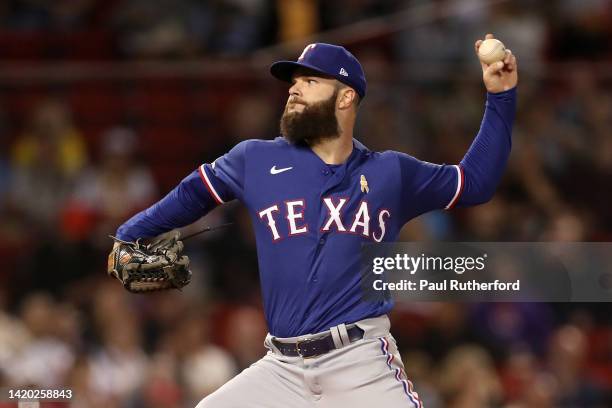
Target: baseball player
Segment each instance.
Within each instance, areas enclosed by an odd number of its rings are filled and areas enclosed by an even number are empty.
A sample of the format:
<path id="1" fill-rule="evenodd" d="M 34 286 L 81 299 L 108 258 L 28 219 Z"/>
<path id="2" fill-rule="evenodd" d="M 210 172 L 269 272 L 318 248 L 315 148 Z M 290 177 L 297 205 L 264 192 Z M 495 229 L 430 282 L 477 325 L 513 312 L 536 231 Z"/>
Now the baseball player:
<path id="1" fill-rule="evenodd" d="M 197 404 L 197 408 L 256 407 L 277 408 L 334 407 L 422 407 L 421 399 L 406 376 L 387 316 L 392 307 L 392 300 L 364 301 L 360 284 L 360 251 L 362 243 L 394 241 L 403 225 L 414 217 L 429 211 L 484 203 L 492 197 L 504 170 L 511 147 L 511 134 L 516 107 L 517 63 L 509 49 L 503 62 L 481 66 L 487 92 L 485 113 L 479 132 L 462 161 L 457 165 L 439 165 L 421 161 L 407 154 L 393 151 L 373 152 L 352 137 L 360 101 L 366 96 L 366 79 L 359 61 L 342 46 L 318 43 L 307 46 L 297 60 L 276 62 L 270 68 L 272 76 L 290 83 L 289 95 L 280 124 L 281 136 L 271 140 L 245 140 L 213 162 L 203 164 L 160 201 L 132 218 L 118 228 L 117 237 L 124 242 L 154 236 L 194 222 L 218 205 L 237 199 L 248 208 L 255 230 L 264 307 L 269 333 L 265 340 L 267 355 Z"/>

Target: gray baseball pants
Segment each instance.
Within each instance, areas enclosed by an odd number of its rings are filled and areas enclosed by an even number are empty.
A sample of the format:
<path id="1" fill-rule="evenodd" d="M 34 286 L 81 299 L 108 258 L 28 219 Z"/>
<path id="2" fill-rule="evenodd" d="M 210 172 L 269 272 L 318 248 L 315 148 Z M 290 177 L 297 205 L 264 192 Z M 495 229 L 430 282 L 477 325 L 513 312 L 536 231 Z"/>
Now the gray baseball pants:
<path id="1" fill-rule="evenodd" d="M 370 408 L 374 406 L 422 408 L 422 402 L 404 372 L 404 367 L 394 339 L 389 332 L 390 324 L 387 315 L 366 319 L 355 323 L 365 332 L 363 339 L 336 349 L 324 355 L 312 358 L 288 357 L 281 354 L 271 341 L 273 337 L 269 333 L 265 340 L 267 354 L 199 403 L 196 408 L 362 408 Z M 340 334 L 347 329 L 341 325 L 331 329 L 336 346 L 347 343 Z M 317 335 L 309 335 L 292 338 L 276 338 L 276 340 L 292 342 Z"/>

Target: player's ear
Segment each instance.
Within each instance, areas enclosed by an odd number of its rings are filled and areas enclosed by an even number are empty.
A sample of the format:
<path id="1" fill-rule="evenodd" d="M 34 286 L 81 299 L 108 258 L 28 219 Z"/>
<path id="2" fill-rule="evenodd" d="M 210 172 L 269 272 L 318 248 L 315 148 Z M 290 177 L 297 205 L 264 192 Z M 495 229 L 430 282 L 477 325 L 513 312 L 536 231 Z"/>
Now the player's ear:
<path id="1" fill-rule="evenodd" d="M 356 91 L 349 87 L 343 87 L 339 90 L 338 97 L 338 109 L 347 109 L 356 104 Z"/>

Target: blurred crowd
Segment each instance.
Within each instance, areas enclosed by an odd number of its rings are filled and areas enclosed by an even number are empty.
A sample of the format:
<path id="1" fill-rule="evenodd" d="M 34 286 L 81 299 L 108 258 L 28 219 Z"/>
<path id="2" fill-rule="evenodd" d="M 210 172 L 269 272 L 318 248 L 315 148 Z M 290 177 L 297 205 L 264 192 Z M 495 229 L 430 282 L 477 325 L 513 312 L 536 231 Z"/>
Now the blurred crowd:
<path id="1" fill-rule="evenodd" d="M 262 339 L 267 330 L 259 309 L 245 305 L 213 310 L 196 296 L 173 293 L 134 298 L 114 282 L 95 278 L 88 282 L 83 282 L 60 299 L 43 292 L 32 292 L 23 299 L 16 316 L 0 313 L 0 367 L 2 371 L 2 385 L 14 388 L 29 386 L 40 389 L 71 389 L 73 394 L 72 407 L 154 407 L 165 408 L 195 406 L 200 399 L 217 388 L 264 353 Z M 232 336 L 222 335 L 226 326 L 232 326 Z"/>
<path id="2" fill-rule="evenodd" d="M 255 245 L 247 212 L 234 203 L 215 210 L 191 229 L 232 221 L 231 227 L 189 240 L 186 250 L 192 260 L 194 279 L 184 292 L 141 296 L 129 295 L 104 273 L 113 231 L 135 212 L 155 202 L 192 169 L 215 158 L 243 138 L 274 138 L 287 89 L 246 64 L 241 79 L 209 78 L 170 81 L 153 97 L 158 80 L 102 80 L 89 90 L 76 80 L 37 88 L 26 104 L 19 98 L 32 90 L 26 85 L 2 83 L 0 103 L 0 385 L 73 389 L 76 407 L 189 407 L 263 355 L 266 327 L 261 310 Z M 0 3 L 0 36 L 24 32 L 78 34 L 92 29 L 107 30 L 112 46 L 109 58 L 180 58 L 226 56 L 240 65 L 253 50 L 407 9 L 414 10 L 416 25 L 349 45 L 366 67 L 369 93 L 361 108 L 355 136 L 373 150 L 398 149 L 430 162 L 457 163 L 477 132 L 484 108 L 484 92 L 471 44 L 486 32 L 494 31 L 519 57 L 519 109 L 513 135 L 513 152 L 502 184 L 491 203 L 473 208 L 429 213 L 409 223 L 402 231 L 400 240 L 497 241 L 612 241 L 612 188 L 612 76 L 597 64 L 612 61 L 612 4 L 606 0 L 512 1 L 485 8 L 485 0 L 387 1 L 242 0 L 178 1 L 11 0 Z M 390 318 L 409 375 L 428 407 L 602 407 L 612 405 L 612 330 L 608 304 L 462 304 L 398 304 Z"/>
<path id="3" fill-rule="evenodd" d="M 206 55 L 231 57 L 248 55 L 252 51 L 284 41 L 298 40 L 318 32 L 343 27 L 365 19 L 401 13 L 406 23 L 398 25 L 417 46 L 414 51 L 440 57 L 457 56 L 464 36 L 482 35 L 482 30 L 492 27 L 510 43 L 521 44 L 522 59 L 538 58 L 540 48 L 547 39 L 553 39 L 546 52 L 551 54 L 593 58 L 601 55 L 602 49 L 610 51 L 611 31 L 608 22 L 612 14 L 609 0 L 560 0 L 552 2 L 540 2 L 533 0 L 492 1 L 488 0 L 338 0 L 331 2 L 316 0 L 158 0 L 154 2 L 143 0 L 6 0 L 0 3 L 0 37 L 11 32 L 39 33 L 49 41 L 42 58 L 79 58 L 77 50 L 61 53 L 51 48 L 62 48 L 52 39 L 55 34 L 66 42 L 67 34 L 78 34 L 84 42 L 90 42 L 99 58 L 190 58 Z M 435 26 L 410 23 L 413 19 L 419 23 L 430 21 L 451 16 Z M 417 24 L 423 29 L 412 31 Z"/>

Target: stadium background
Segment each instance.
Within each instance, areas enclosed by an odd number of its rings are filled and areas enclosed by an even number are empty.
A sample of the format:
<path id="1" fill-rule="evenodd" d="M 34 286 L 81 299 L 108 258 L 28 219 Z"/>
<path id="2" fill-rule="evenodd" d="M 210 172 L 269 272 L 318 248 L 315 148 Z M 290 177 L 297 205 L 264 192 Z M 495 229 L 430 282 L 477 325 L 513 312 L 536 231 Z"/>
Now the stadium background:
<path id="1" fill-rule="evenodd" d="M 297 56 L 305 44 L 319 40 L 345 44 L 365 65 L 369 89 L 360 113 L 357 137 L 372 149 L 396 149 L 433 162 L 458 162 L 478 129 L 483 112 L 484 90 L 472 43 L 493 31 L 519 58 L 520 103 L 510 164 L 497 196 L 485 206 L 429 214 L 410 223 L 402 232 L 402 240 L 529 241 L 612 241 L 611 187 L 612 165 L 612 3 L 606 0 L 510 1 L 460 0 L 414 1 L 384 0 L 210 0 L 4 0 L 0 8 L 0 387 L 72 388 L 75 407 L 189 407 L 262 355 L 265 328 L 257 279 L 255 246 L 247 213 L 236 204 L 217 209 L 195 227 L 234 221 L 233 227 L 194 239 L 186 246 L 193 264 L 194 282 L 183 292 L 134 297 L 105 275 L 106 256 L 112 245 L 108 236 L 126 218 L 160 198 L 196 166 L 219 156 L 241 139 L 274 137 L 288 88 L 270 77 L 266 68 L 273 60 Z M 612 334 L 609 304 L 462 304 L 398 304 L 392 316 L 393 332 L 399 343 L 408 374 L 428 407 L 584 407 L 612 405 Z"/>

